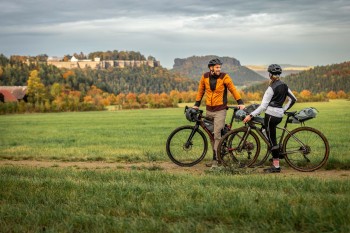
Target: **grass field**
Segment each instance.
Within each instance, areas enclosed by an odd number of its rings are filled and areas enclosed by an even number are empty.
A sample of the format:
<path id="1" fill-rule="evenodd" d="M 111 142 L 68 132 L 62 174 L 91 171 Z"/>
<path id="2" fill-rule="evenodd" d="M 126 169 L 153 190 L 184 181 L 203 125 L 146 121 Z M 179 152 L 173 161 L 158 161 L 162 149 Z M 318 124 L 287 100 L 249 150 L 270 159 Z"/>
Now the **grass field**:
<path id="1" fill-rule="evenodd" d="M 12 115 L 0 116 L 1 139 L 0 144 L 0 159 L 25 160 L 51 160 L 74 161 L 168 161 L 165 149 L 165 143 L 168 136 L 177 126 L 192 124 L 185 119 L 182 108 L 168 109 L 91 112 L 82 112 Z M 294 109 L 301 109 L 308 106 L 315 106 L 320 112 L 315 120 L 307 121 L 306 125 L 317 128 L 325 134 L 329 141 L 331 150 L 328 169 L 338 168 L 345 169 L 350 169 L 349 143 L 350 139 L 350 101 L 339 100 L 325 103 L 297 103 Z M 235 127 L 242 126 L 242 123 L 235 122 Z M 291 128 L 299 126 L 290 124 Z M 230 111 L 228 117 L 232 116 Z"/>
<path id="2" fill-rule="evenodd" d="M 7 165 L 0 167 L 0 232 L 195 232 L 350 232 L 350 180 L 348 176 L 338 178 L 311 176 L 289 176 L 285 174 L 271 175 L 252 174 L 230 175 L 222 173 L 206 173 L 199 175 L 188 173 L 174 174 L 161 170 L 131 169 L 78 169 L 74 167 L 63 168 L 58 166 L 44 168 Z M 133 162 L 169 161 L 165 151 L 165 144 L 167 137 L 174 128 L 189 123 L 185 119 L 182 108 L 174 109 L 118 111 L 13 115 L 0 116 L 0 159 L 8 161 L 21 160 L 77 161 Z M 326 103 L 297 103 L 294 110 L 309 106 L 316 107 L 320 112 L 316 119 L 307 122 L 306 125 L 319 129 L 327 136 L 331 149 L 330 160 L 325 169 L 349 169 L 350 115 L 350 101 L 337 100 Z"/>
<path id="3" fill-rule="evenodd" d="M 241 175 L 237 176 L 217 175 L 195 176 L 180 174 L 176 175 L 157 171 L 136 171 L 132 172 L 107 170 L 77 170 L 73 168 L 62 169 L 58 168 L 34 168 L 0 167 L 0 189 L 0 218 L 1 232 L 171 232 L 345 232 L 350 232 L 349 204 L 350 200 L 350 187 L 349 180 L 325 180 L 314 178 L 287 178 L 282 175 Z"/>

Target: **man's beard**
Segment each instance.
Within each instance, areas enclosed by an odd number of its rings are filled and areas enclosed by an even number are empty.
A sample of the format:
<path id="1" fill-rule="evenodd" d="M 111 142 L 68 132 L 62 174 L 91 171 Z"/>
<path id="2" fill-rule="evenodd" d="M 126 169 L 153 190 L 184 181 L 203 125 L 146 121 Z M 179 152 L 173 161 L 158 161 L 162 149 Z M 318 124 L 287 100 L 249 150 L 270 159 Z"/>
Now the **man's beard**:
<path id="1" fill-rule="evenodd" d="M 217 76 L 219 76 L 221 73 L 221 71 L 218 71 L 214 72 L 216 71 L 211 71 L 211 74 Z"/>

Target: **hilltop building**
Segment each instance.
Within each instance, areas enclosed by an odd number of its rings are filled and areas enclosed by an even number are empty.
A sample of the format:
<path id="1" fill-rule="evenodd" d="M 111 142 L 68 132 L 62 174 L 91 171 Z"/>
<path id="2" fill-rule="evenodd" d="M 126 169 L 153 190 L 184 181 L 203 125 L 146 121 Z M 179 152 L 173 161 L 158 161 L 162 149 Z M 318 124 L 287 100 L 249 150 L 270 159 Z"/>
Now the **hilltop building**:
<path id="1" fill-rule="evenodd" d="M 147 60 L 142 60 L 138 61 L 132 60 L 102 60 L 101 62 L 100 58 L 94 58 L 94 60 L 87 59 L 85 60 L 79 60 L 73 56 L 70 60 L 71 61 L 62 61 L 63 59 L 62 58 L 54 57 L 49 57 L 47 61 L 48 66 L 49 65 L 53 65 L 59 68 L 65 68 L 69 69 L 76 68 L 80 68 L 85 69 L 83 68 L 100 69 L 106 69 L 110 67 L 116 67 L 120 68 L 129 67 L 139 67 L 142 65 L 146 65 L 152 67 L 156 67 L 160 66 L 160 62 L 159 61 Z"/>

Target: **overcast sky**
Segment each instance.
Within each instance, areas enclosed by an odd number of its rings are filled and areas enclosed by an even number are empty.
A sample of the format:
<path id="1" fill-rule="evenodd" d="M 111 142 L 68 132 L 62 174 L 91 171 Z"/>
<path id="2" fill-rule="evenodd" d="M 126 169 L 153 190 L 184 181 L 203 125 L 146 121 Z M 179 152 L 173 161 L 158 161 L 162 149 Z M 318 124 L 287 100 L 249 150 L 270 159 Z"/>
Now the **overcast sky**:
<path id="1" fill-rule="evenodd" d="M 199 56 L 208 55 L 229 56 L 240 60 L 242 65 L 265 64 L 275 63 L 301 65 L 322 65 L 338 63 L 350 60 L 350 0 L 344 0 L 219 0 L 215 1 L 199 0 L 130 0 L 126 1 L 114 0 L 0 0 L 0 52 L 8 56 L 16 54 L 21 55 L 31 55 L 46 54 L 50 56 L 60 56 L 82 52 L 86 54 L 96 51 L 119 50 L 129 50 L 138 51 L 146 56 L 153 55 L 165 67 L 172 68 L 175 58 L 184 58 L 195 55 Z"/>

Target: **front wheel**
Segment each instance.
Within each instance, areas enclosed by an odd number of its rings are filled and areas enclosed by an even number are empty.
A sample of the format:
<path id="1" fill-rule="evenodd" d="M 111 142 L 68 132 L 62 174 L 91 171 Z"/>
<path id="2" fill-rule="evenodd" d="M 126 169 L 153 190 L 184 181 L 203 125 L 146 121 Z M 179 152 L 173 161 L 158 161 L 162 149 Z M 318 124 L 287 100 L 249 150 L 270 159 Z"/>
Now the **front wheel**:
<path id="1" fill-rule="evenodd" d="M 176 164 L 180 166 L 184 166 L 189 167 L 199 163 L 205 156 L 207 152 L 208 147 L 208 143 L 204 133 L 201 130 L 197 129 L 193 126 L 183 126 L 174 130 L 169 136 L 166 143 L 166 149 L 168 157 Z"/>
<path id="2" fill-rule="evenodd" d="M 260 141 L 258 137 L 254 132 L 250 131 L 249 133 L 247 132 L 248 128 L 246 126 L 241 128 L 235 129 L 226 134 L 224 137 L 222 137 L 217 148 L 221 148 L 218 151 L 218 158 L 221 163 L 225 166 L 229 167 L 233 165 L 235 166 L 237 165 L 241 167 L 245 166 L 249 167 L 252 166 L 257 159 L 259 155 L 260 151 Z"/>
<path id="3" fill-rule="evenodd" d="M 318 169 L 325 165 L 328 159 L 330 151 L 328 141 L 324 135 L 319 131 L 313 128 L 309 127 L 302 127 L 292 130 L 286 137 L 283 142 L 282 151 L 285 157 L 286 162 L 293 168 L 299 171 L 310 172 Z"/>

